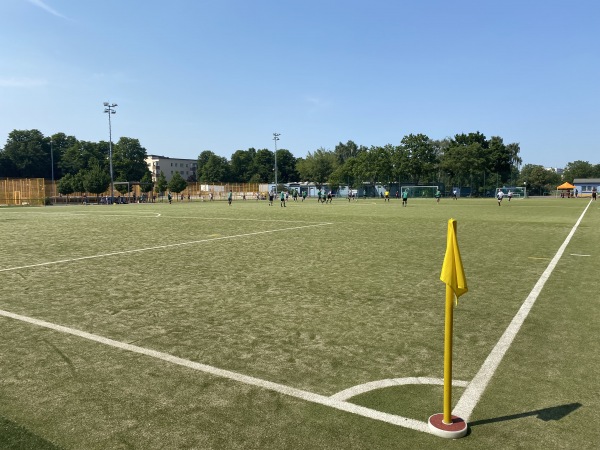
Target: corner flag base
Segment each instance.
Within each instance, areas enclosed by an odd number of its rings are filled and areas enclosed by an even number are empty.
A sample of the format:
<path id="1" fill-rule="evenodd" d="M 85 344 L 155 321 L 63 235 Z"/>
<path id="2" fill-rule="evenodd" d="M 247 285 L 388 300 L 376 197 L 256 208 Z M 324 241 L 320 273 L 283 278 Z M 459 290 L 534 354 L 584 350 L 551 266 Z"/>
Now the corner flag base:
<path id="1" fill-rule="evenodd" d="M 450 425 L 443 422 L 443 413 L 438 414 L 435 414 L 429 417 L 428 423 L 430 432 L 439 437 L 453 439 L 457 439 L 466 435 L 468 430 L 467 423 L 461 418 L 453 415 L 451 416 L 452 422 Z"/>

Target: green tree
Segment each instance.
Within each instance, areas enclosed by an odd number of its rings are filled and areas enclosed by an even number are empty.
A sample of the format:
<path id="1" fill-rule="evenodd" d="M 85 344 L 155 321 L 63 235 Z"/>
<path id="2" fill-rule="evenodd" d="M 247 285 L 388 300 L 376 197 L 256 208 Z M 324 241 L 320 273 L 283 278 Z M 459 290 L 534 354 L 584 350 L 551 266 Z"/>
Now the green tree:
<path id="1" fill-rule="evenodd" d="M 57 185 L 57 189 L 60 194 L 67 196 L 67 203 L 68 201 L 68 196 L 76 191 L 75 186 L 76 183 L 75 176 L 71 174 L 67 174 L 62 177 L 59 181 Z"/>
<path id="2" fill-rule="evenodd" d="M 567 164 L 563 173 L 563 178 L 568 181 L 572 183 L 575 178 L 592 178 L 600 175 L 596 173 L 594 166 L 587 161 L 576 160 L 578 161 L 570 162 Z"/>
<path id="3" fill-rule="evenodd" d="M 358 145 L 351 140 L 349 140 L 344 144 L 340 141 L 336 146 L 334 150 L 337 160 L 338 164 L 342 165 L 350 158 L 358 156 L 359 149 Z"/>
<path id="4" fill-rule="evenodd" d="M 68 136 L 64 133 L 60 132 L 54 134 L 48 138 L 48 144 L 50 148 L 51 152 L 51 158 L 54 164 L 54 175 L 55 179 L 59 179 L 62 177 L 63 173 L 60 167 L 63 156 L 67 149 L 76 143 L 77 139 L 73 136 Z"/>
<path id="5" fill-rule="evenodd" d="M 0 178 L 5 178 L 14 177 L 17 171 L 17 170 L 12 161 L 4 152 L 5 151 L 0 151 Z"/>
<path id="6" fill-rule="evenodd" d="M 438 164 L 439 153 L 433 141 L 430 140 L 429 137 L 423 134 L 416 135 L 410 134 L 402 139 L 401 144 L 404 151 L 403 153 L 406 158 L 404 166 L 406 169 L 414 184 L 419 184 L 424 181 L 428 182 L 433 181 L 433 177 Z"/>
<path id="7" fill-rule="evenodd" d="M 296 169 L 296 159 L 290 151 L 285 149 L 277 149 L 277 160 L 278 182 L 285 183 L 298 180 L 298 175 Z"/>
<path id="8" fill-rule="evenodd" d="M 153 190 L 154 184 L 152 181 L 152 174 L 148 171 L 142 178 L 140 181 L 140 191 L 144 193 L 148 193 L 152 191 Z"/>
<path id="9" fill-rule="evenodd" d="M 335 192 L 339 189 L 339 187 L 347 183 L 348 175 L 345 169 L 347 165 L 338 165 L 336 169 L 331 173 L 327 181 L 330 189 Z"/>
<path id="10" fill-rule="evenodd" d="M 301 181 L 312 181 L 316 183 L 320 186 L 323 186 L 337 167 L 337 160 L 336 155 L 332 152 L 323 148 L 319 148 L 313 153 L 309 152 L 306 158 L 300 161 L 296 166 Z"/>
<path id="11" fill-rule="evenodd" d="M 231 170 L 231 180 L 234 182 L 249 182 L 253 175 L 253 163 L 256 153 L 256 151 L 253 147 L 248 150 L 238 150 L 232 155 L 230 164 Z"/>
<path id="12" fill-rule="evenodd" d="M 230 174 L 229 163 L 226 158 L 215 155 L 211 155 L 206 163 L 203 167 L 202 171 L 201 180 L 208 183 L 213 182 L 225 182 L 229 181 L 229 172 Z"/>
<path id="13" fill-rule="evenodd" d="M 156 188 L 156 192 L 160 194 L 162 196 L 168 187 L 168 183 L 166 179 L 166 177 L 162 171 L 161 171 L 157 178 Z"/>
<path id="14" fill-rule="evenodd" d="M 89 169 L 98 165 L 102 168 L 108 170 L 108 151 L 104 152 L 103 144 L 85 141 L 78 141 L 75 139 L 70 146 L 65 148 L 58 166 L 62 173 L 69 173 L 74 175 L 80 171 Z"/>
<path id="15" fill-rule="evenodd" d="M 187 181 L 183 179 L 179 172 L 175 172 L 172 178 L 168 184 L 168 189 L 172 192 L 174 192 L 178 194 L 187 188 Z"/>
<path id="16" fill-rule="evenodd" d="M 486 172 L 488 165 L 489 144 L 485 138 L 480 132 L 467 134 L 456 135 L 444 150 L 440 162 L 440 169 L 447 175 L 450 182 L 457 186 L 471 186 L 474 194 L 483 194 L 485 182 Z M 496 184 L 500 182 L 498 174 L 498 180 Z"/>
<path id="17" fill-rule="evenodd" d="M 94 167 L 82 173 L 82 178 L 84 191 L 97 195 L 101 194 L 107 190 L 110 185 L 110 177 L 106 170 L 100 167 L 99 164 Z"/>
<path id="18" fill-rule="evenodd" d="M 146 161 L 147 153 L 145 148 L 141 146 L 139 140 L 125 137 L 121 137 L 115 146 L 113 146 L 113 171 L 116 177 L 123 181 L 140 181 L 144 175 L 149 171 Z"/>
<path id="19" fill-rule="evenodd" d="M 204 167 L 210 158 L 211 156 L 215 156 L 214 152 L 213 152 L 209 150 L 205 150 L 198 155 L 197 174 L 197 179 L 201 181 L 204 181 L 202 177 Z"/>
<path id="20" fill-rule="evenodd" d="M 561 176 L 551 170 L 549 170 L 540 165 L 526 164 L 523 167 L 520 173 L 520 177 L 517 183 L 518 185 L 526 187 L 529 195 L 542 195 L 556 189 L 556 187 L 561 183 Z"/>
<path id="21" fill-rule="evenodd" d="M 263 183 L 274 182 L 274 153 L 267 149 L 261 149 L 257 151 L 253 161 L 253 182 L 259 182 Z"/>
<path id="22" fill-rule="evenodd" d="M 32 130 L 14 130 L 10 132 L 6 143 L 3 150 L 4 157 L 10 160 L 12 164 L 6 164 L 6 167 L 14 169 L 14 173 L 7 175 L 12 177 L 31 178 L 50 178 L 52 169 L 49 140 L 48 141 L 39 130 L 34 129 Z"/>

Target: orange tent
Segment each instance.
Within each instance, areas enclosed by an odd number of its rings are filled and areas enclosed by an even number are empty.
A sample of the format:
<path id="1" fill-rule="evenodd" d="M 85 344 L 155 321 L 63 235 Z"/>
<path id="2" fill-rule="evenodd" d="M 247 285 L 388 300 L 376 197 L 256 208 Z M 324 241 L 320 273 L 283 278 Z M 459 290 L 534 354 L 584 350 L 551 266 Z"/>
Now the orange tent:
<path id="1" fill-rule="evenodd" d="M 575 188 L 575 186 L 567 182 L 564 183 L 557 187 L 558 190 L 570 190 Z"/>

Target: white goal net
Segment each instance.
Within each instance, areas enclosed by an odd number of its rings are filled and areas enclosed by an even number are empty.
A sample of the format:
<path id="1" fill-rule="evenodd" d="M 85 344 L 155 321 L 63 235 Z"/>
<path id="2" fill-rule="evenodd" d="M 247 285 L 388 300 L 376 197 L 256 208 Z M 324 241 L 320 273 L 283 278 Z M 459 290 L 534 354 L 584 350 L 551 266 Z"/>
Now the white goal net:
<path id="1" fill-rule="evenodd" d="M 413 198 L 434 198 L 435 194 L 438 190 L 438 186 L 401 186 L 401 193 L 408 191 L 408 197 Z"/>

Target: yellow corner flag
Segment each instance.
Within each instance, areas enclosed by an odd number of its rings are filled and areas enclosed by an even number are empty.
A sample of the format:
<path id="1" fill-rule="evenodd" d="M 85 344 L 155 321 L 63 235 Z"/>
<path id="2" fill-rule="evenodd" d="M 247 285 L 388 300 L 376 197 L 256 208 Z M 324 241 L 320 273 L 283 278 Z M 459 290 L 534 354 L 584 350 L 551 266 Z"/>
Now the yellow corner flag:
<path id="1" fill-rule="evenodd" d="M 456 235 L 457 223 L 455 219 L 449 219 L 448 223 L 447 246 L 440 279 L 446 284 L 445 313 L 445 331 L 444 354 L 444 400 L 443 423 L 447 425 L 452 423 L 451 406 L 452 384 L 452 346 L 453 324 L 453 298 L 457 302 L 459 297 L 468 291 L 468 289 L 461 258 Z"/>
<path id="2" fill-rule="evenodd" d="M 447 244 L 446 251 L 441 273 L 440 280 L 452 289 L 457 301 L 459 297 L 468 291 L 467 283 L 462 263 L 456 235 L 457 223 L 455 219 L 449 219 L 448 223 Z"/>

